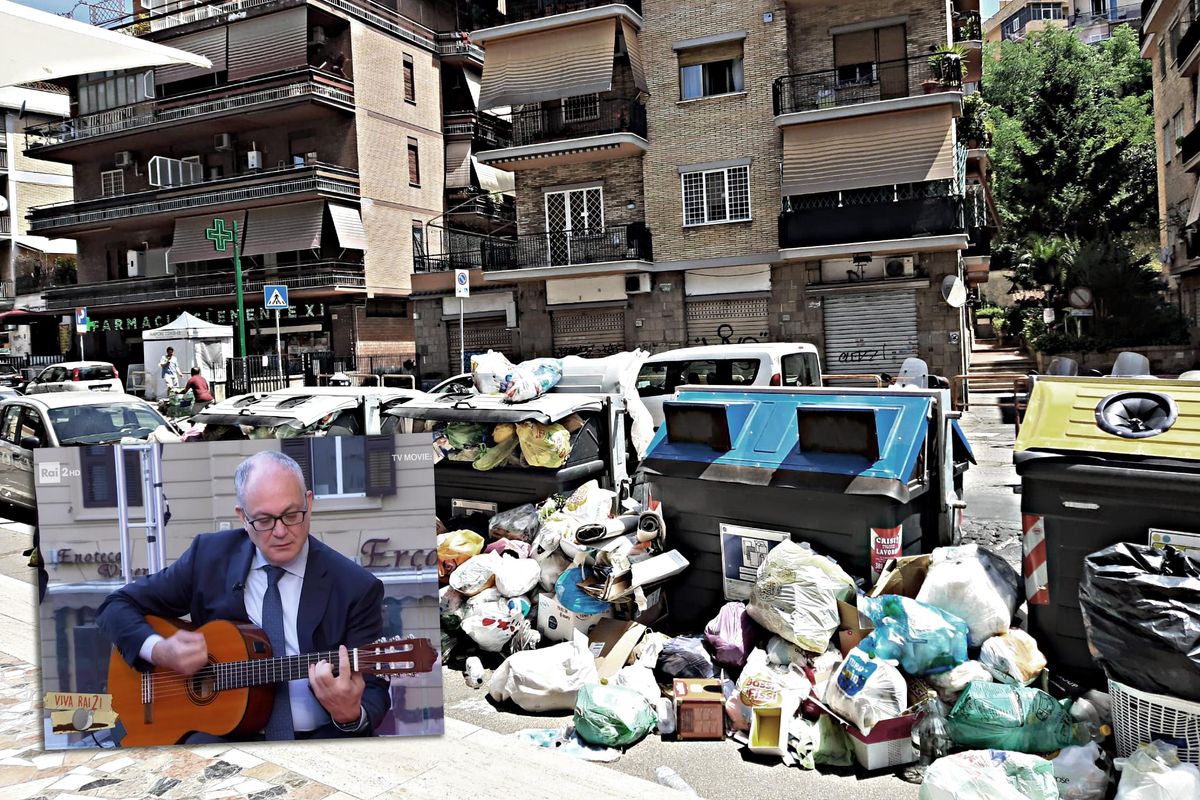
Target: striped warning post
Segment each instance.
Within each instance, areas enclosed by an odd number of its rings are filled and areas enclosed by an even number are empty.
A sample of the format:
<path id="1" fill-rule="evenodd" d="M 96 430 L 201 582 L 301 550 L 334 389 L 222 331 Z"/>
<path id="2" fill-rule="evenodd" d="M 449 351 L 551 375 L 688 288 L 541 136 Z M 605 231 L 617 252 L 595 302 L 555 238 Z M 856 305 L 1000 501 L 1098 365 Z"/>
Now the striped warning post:
<path id="1" fill-rule="evenodd" d="M 1023 571 L 1027 600 L 1030 605 L 1047 605 L 1050 601 L 1048 582 L 1047 553 L 1045 538 L 1045 526 L 1043 517 L 1025 513 L 1022 518 L 1023 536 Z"/>

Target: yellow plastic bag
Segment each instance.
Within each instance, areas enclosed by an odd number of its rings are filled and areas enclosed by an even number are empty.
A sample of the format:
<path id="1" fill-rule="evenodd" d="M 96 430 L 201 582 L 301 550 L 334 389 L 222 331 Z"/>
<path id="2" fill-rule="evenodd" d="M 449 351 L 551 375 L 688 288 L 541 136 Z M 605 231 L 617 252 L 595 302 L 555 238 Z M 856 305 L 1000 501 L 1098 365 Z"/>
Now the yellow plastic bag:
<path id="1" fill-rule="evenodd" d="M 447 533 L 437 535 L 438 568 L 440 583 L 446 583 L 451 573 L 460 565 L 481 552 L 485 542 L 484 538 L 475 532 L 467 530 L 458 530 Z"/>
<path id="2" fill-rule="evenodd" d="M 545 425 L 535 422 L 522 422 L 517 425 L 517 433 L 522 453 L 529 465 L 547 468 L 558 468 L 564 465 L 571 453 L 570 432 L 560 424 Z"/>
<path id="3" fill-rule="evenodd" d="M 493 439 L 497 444 L 504 443 L 515 436 L 515 426 L 511 423 L 500 423 L 494 426 L 493 435 Z"/>
<path id="4" fill-rule="evenodd" d="M 518 445 L 517 437 L 512 437 L 489 449 L 473 461 L 472 467 L 477 470 L 488 471 L 508 462 L 509 457 L 516 449 Z"/>

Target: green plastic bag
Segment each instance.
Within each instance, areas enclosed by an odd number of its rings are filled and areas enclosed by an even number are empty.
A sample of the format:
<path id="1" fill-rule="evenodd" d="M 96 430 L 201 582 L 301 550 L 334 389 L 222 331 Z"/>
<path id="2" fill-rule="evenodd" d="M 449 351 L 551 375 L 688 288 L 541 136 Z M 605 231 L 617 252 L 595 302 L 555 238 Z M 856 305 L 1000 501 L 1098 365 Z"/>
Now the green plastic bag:
<path id="1" fill-rule="evenodd" d="M 968 748 L 1004 750 L 1033 754 L 1047 753 L 1087 741 L 1086 732 L 1072 720 L 1066 704 L 1037 689 L 987 682 L 971 682 L 964 690 L 948 716 L 948 730 L 955 744 Z"/>
<path id="2" fill-rule="evenodd" d="M 456 450 L 461 450 L 484 443 L 485 431 L 485 426 L 479 423 L 461 422 L 453 422 L 446 426 L 445 435 L 451 447 Z"/>
<path id="3" fill-rule="evenodd" d="M 482 471 L 489 471 L 506 463 L 518 446 L 518 439 L 514 436 L 495 446 L 487 449 L 471 463 L 474 469 Z"/>
<path id="4" fill-rule="evenodd" d="M 815 723 L 798 716 L 792 723 L 790 743 L 798 759 L 797 763 L 802 769 L 813 770 L 819 764 L 834 766 L 850 766 L 853 761 L 852 744 L 847 733 L 831 716 L 824 714 Z"/>
<path id="5" fill-rule="evenodd" d="M 624 747 L 638 742 L 653 729 L 657 722 L 657 715 L 644 696 L 635 690 L 618 686 L 590 684 L 579 690 L 574 711 L 574 725 L 579 737 L 592 744 L 613 747 Z"/>

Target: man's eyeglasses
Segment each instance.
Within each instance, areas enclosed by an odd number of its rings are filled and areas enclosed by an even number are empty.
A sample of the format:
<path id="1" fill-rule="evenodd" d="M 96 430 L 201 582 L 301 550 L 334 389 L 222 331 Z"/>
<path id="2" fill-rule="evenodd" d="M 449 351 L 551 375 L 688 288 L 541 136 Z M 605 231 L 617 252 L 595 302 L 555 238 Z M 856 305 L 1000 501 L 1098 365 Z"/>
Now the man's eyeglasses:
<path id="1" fill-rule="evenodd" d="M 304 519 L 310 508 L 306 507 L 299 511 L 293 511 L 277 516 L 270 516 L 270 515 L 248 520 L 248 524 L 255 530 L 259 532 L 267 532 L 272 531 L 275 527 L 277 522 L 281 522 L 287 527 L 292 527 L 300 524 Z"/>

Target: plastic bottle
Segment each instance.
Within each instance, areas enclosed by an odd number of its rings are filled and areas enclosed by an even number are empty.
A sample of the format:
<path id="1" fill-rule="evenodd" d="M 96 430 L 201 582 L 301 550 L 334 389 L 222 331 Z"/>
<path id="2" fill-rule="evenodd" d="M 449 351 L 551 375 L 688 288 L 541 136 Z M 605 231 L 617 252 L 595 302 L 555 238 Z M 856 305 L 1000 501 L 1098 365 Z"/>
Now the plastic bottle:
<path id="1" fill-rule="evenodd" d="M 666 766 L 658 766 L 655 771 L 656 778 L 659 784 L 688 794 L 695 795 L 697 794 L 693 788 L 675 771 L 671 768 Z"/>
<path id="2" fill-rule="evenodd" d="M 480 659 L 476 656 L 471 656 L 465 661 L 464 678 L 468 686 L 473 688 L 477 688 L 481 686 L 484 680 L 484 670 Z"/>
<path id="3" fill-rule="evenodd" d="M 952 742 L 948 732 L 944 709 L 935 692 L 929 692 L 919 709 L 919 718 L 913 727 L 911 736 L 913 747 L 918 756 L 918 763 L 915 770 L 922 778 L 926 768 L 936 760 L 948 754 Z"/>
<path id="4" fill-rule="evenodd" d="M 658 719 L 658 731 L 661 736 L 668 736 L 673 735 L 676 731 L 677 724 L 674 703 L 673 699 L 665 697 L 660 697 L 656 704 L 656 711 Z"/>
<path id="5" fill-rule="evenodd" d="M 1101 713 L 1095 704 L 1085 697 L 1079 697 L 1071 705 L 1069 710 L 1073 719 L 1086 730 L 1091 742 L 1102 743 L 1111 733 L 1111 727 L 1104 723 Z M 1076 739 L 1082 739 L 1082 733 L 1078 733 Z"/>

